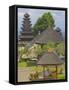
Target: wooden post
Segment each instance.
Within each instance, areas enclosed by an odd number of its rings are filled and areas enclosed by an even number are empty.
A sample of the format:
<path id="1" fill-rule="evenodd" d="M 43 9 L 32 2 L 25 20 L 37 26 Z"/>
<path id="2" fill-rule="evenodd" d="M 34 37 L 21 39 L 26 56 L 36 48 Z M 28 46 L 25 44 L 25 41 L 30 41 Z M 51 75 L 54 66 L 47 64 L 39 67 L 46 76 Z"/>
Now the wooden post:
<path id="1" fill-rule="evenodd" d="M 57 66 L 56 64 L 56 80 L 58 77 Z"/>
<path id="2" fill-rule="evenodd" d="M 45 66 L 43 66 L 43 77 L 45 80 Z"/>

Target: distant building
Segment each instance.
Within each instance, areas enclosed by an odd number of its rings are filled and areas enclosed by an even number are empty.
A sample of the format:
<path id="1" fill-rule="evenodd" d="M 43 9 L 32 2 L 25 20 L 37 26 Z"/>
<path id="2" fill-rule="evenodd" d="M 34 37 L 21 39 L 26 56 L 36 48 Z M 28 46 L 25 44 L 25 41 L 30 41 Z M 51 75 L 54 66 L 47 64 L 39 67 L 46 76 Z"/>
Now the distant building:
<path id="1" fill-rule="evenodd" d="M 18 42 L 21 47 L 22 44 L 22 46 L 33 39 L 33 35 L 31 25 L 32 25 L 30 19 L 30 15 L 27 13 L 25 13 L 24 16 L 22 25 L 19 37 L 19 42 Z"/>
<path id="2" fill-rule="evenodd" d="M 63 37 L 61 33 L 59 33 L 61 32 L 53 29 L 54 28 L 49 27 L 49 28 L 45 30 L 34 38 L 30 43 L 33 44 L 35 43 L 40 44 L 45 44 L 49 42 L 51 42 L 58 43 L 63 42 Z"/>

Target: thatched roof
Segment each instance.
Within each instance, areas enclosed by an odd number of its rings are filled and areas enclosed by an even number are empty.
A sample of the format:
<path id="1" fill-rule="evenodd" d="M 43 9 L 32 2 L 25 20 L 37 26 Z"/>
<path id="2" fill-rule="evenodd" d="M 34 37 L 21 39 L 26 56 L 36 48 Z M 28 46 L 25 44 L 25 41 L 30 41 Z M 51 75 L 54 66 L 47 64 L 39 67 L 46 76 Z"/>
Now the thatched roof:
<path id="1" fill-rule="evenodd" d="M 25 46 L 25 43 L 21 42 L 23 41 L 18 41 L 18 46 L 21 47 Z"/>
<path id="2" fill-rule="evenodd" d="M 36 36 L 31 42 L 32 43 L 39 43 L 43 44 L 44 42 L 44 44 L 48 42 L 52 42 L 59 43 L 63 41 L 63 38 L 61 32 L 59 32 L 55 30 L 54 29 L 49 27 L 48 29 L 44 30 L 41 34 Z"/>
<path id="3" fill-rule="evenodd" d="M 42 57 L 41 56 L 37 63 L 37 65 L 59 65 L 63 63 L 63 61 L 59 58 L 57 54 L 53 52 L 49 52 L 45 53 Z"/>

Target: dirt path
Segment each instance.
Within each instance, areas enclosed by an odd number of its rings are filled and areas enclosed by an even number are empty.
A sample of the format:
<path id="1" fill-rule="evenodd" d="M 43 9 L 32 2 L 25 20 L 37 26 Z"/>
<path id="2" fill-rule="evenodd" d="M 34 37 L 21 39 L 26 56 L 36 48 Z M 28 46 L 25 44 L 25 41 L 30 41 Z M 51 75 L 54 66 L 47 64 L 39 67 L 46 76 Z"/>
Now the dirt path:
<path id="1" fill-rule="evenodd" d="M 20 82 L 31 81 L 29 79 L 29 75 L 31 72 L 31 67 L 27 67 L 25 68 L 18 68 L 18 82 Z"/>

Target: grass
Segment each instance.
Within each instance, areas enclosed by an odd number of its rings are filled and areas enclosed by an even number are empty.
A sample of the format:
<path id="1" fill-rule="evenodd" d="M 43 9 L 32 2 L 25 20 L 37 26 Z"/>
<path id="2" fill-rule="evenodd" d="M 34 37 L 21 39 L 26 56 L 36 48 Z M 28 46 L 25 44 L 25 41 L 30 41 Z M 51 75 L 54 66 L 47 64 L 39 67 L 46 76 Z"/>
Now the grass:
<path id="1" fill-rule="evenodd" d="M 27 61 L 23 60 L 23 61 L 18 62 L 18 67 L 34 67 L 35 66 L 35 62 L 31 61 Z"/>
<path id="2" fill-rule="evenodd" d="M 65 78 L 64 74 L 59 74 L 58 77 L 58 79 L 65 79 Z"/>
<path id="3" fill-rule="evenodd" d="M 41 72 L 43 71 L 43 68 L 41 66 L 37 67 L 36 66 L 32 66 L 31 69 L 32 71 L 36 71 Z"/>
<path id="4" fill-rule="evenodd" d="M 18 67 L 26 67 L 27 65 L 28 64 L 24 61 L 20 62 L 18 62 Z"/>

